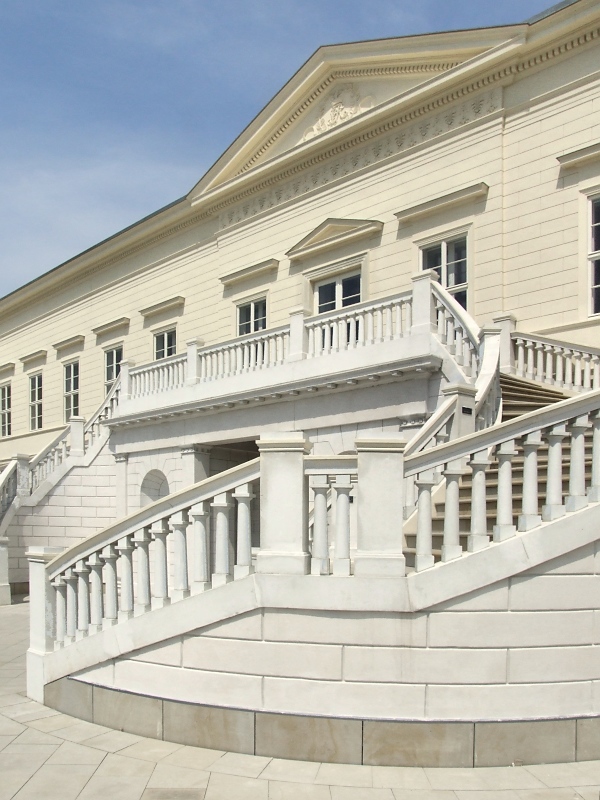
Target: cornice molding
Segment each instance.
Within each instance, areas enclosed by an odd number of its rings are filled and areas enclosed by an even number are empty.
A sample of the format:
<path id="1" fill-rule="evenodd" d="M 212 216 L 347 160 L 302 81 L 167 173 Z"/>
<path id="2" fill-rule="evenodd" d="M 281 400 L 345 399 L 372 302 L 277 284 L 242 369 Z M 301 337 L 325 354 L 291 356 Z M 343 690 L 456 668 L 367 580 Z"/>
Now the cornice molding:
<path id="1" fill-rule="evenodd" d="M 585 162 L 600 159 L 600 141 L 587 147 L 573 151 L 557 157 L 557 160 L 561 167 L 569 167 L 578 165 Z"/>
<path id="2" fill-rule="evenodd" d="M 241 268 L 220 276 L 220 281 L 226 288 L 249 279 L 268 273 L 276 272 L 279 265 L 279 261 L 275 259 L 270 259 L 251 266 Z"/>
<path id="3" fill-rule="evenodd" d="M 145 318 L 150 318 L 166 312 L 175 312 L 175 311 L 183 308 L 185 303 L 185 298 L 182 296 L 177 296 L 143 309 L 139 313 Z"/>
<path id="4" fill-rule="evenodd" d="M 331 249 L 342 246 L 350 242 L 370 236 L 383 230 L 383 223 L 376 220 L 365 220 L 328 218 L 289 250 L 286 253 L 292 263 Z"/>
<path id="5" fill-rule="evenodd" d="M 453 192 L 407 208 L 394 214 L 400 223 L 405 223 L 411 221 L 416 218 L 435 212 L 441 209 L 466 203 L 486 197 L 490 188 L 486 183 L 482 182 L 455 191 Z"/>
<path id="6" fill-rule="evenodd" d="M 51 346 L 56 350 L 57 354 L 61 351 L 67 349 L 79 347 L 79 348 L 83 347 L 85 340 L 85 336 L 81 334 L 70 337 L 57 343 Z"/>
<path id="7" fill-rule="evenodd" d="M 7 363 L 0 365 L 0 379 L 4 379 L 13 375 L 15 371 L 15 362 L 7 362 Z"/>
<path id="8" fill-rule="evenodd" d="M 19 359 L 25 368 L 32 363 L 40 361 L 44 359 L 45 360 L 47 356 L 47 350 L 42 349 L 31 353 L 24 356 Z"/>
<path id="9" fill-rule="evenodd" d="M 331 85 L 336 80 L 343 80 L 376 77 L 385 77 L 445 71 L 454 67 L 461 63 L 459 60 L 455 62 L 435 62 L 407 65 L 393 65 L 374 67 L 351 68 L 335 70 L 315 89 L 310 94 L 265 142 L 262 146 L 242 167 L 235 175 L 240 175 L 250 170 L 277 141 L 299 118 Z"/>
<path id="10" fill-rule="evenodd" d="M 130 322 L 130 318 L 126 317 L 121 317 L 123 318 L 116 319 L 92 329 L 92 333 L 97 336 L 102 336 L 110 332 L 122 329 L 129 326 Z"/>

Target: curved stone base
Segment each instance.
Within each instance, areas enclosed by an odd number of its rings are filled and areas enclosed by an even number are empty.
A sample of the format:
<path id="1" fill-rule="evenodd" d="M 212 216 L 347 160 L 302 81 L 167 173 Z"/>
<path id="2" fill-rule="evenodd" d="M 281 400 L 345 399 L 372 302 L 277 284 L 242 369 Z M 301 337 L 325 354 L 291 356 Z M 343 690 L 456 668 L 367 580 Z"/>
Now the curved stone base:
<path id="1" fill-rule="evenodd" d="M 45 704 L 62 712 L 97 724 L 143 736 L 199 747 L 288 759 L 340 763 L 390 766 L 455 767 L 500 766 L 580 761 L 600 759 L 600 717 L 500 722 L 459 722 L 381 721 L 278 714 L 183 703 L 109 689 L 69 678 L 64 678 L 45 686 Z"/>

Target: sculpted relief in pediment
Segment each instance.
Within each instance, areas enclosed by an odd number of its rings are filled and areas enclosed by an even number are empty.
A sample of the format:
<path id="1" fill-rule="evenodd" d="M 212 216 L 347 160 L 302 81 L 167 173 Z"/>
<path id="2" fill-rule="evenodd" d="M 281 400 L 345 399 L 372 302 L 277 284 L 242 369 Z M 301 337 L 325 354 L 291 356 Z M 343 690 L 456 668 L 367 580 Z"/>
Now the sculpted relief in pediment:
<path id="1" fill-rule="evenodd" d="M 317 118 L 313 125 L 305 129 L 301 141 L 307 141 L 351 119 L 357 115 L 373 107 L 373 100 L 371 96 L 362 97 L 353 84 L 346 84 L 336 88 L 328 94 L 320 104 L 317 111 Z"/>

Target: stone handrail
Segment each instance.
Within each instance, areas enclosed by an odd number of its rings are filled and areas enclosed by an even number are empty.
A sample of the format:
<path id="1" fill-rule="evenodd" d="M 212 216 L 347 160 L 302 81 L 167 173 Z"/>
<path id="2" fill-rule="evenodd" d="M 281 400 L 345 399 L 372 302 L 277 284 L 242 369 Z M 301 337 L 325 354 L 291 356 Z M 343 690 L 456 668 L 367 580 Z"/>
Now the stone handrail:
<path id="1" fill-rule="evenodd" d="M 476 391 L 475 402 L 476 429 L 481 430 L 495 424 L 501 417 L 502 405 L 500 383 L 500 369 L 501 339 L 499 330 L 483 328 L 479 337 L 481 341 L 480 350 L 479 368 L 475 384 Z"/>
<path id="2" fill-rule="evenodd" d="M 511 336 L 514 352 L 514 372 L 516 376 L 550 385 L 569 391 L 580 392 L 600 389 L 600 349 L 579 346 L 538 336 L 513 332 Z"/>
<path id="3" fill-rule="evenodd" d="M 402 338 L 410 334 L 412 319 L 412 292 L 406 292 L 390 298 L 361 303 L 306 319 L 305 324 L 308 335 L 308 346 L 307 357 L 310 358 L 351 349 L 362 346 Z"/>
<path id="4" fill-rule="evenodd" d="M 117 623 L 201 591 L 247 575 L 253 570 L 251 560 L 251 503 L 253 499 L 252 484 L 260 478 L 259 460 L 255 459 L 160 500 L 134 513 L 58 555 L 45 568 L 51 603 L 56 610 L 52 630 L 46 632 L 58 648 Z M 230 563 L 229 544 L 229 514 L 234 498 L 237 504 L 237 550 L 235 565 Z M 173 543 L 173 586 L 169 585 L 168 553 L 170 539 Z M 210 546 L 211 512 L 214 516 L 215 552 L 211 560 Z M 188 530 L 191 538 L 192 565 L 188 565 L 187 547 Z M 155 565 L 152 578 L 150 572 L 151 562 Z M 136 568 L 134 573 L 134 551 L 136 555 Z"/>
<path id="5" fill-rule="evenodd" d="M 113 416 L 118 406 L 120 390 L 120 378 L 117 379 L 98 408 L 86 424 L 81 417 L 73 417 L 68 425 L 47 445 L 32 459 L 29 465 L 29 486 L 32 493 L 69 455 L 82 456 L 100 437 L 102 430 L 102 423 Z"/>
<path id="6" fill-rule="evenodd" d="M 200 381 L 214 380 L 219 378 L 265 368 L 284 363 L 289 352 L 289 326 L 282 326 L 277 328 L 273 328 L 237 338 L 215 346 L 202 348 L 198 352 L 198 376 Z"/>
<path id="7" fill-rule="evenodd" d="M 458 364 L 462 366 L 466 376 L 476 376 L 478 372 L 480 328 L 459 303 L 455 300 L 453 296 L 436 282 L 432 282 L 432 288 L 435 306 L 438 338 L 454 356 Z"/>
<path id="8" fill-rule="evenodd" d="M 418 491 L 416 570 L 420 571 L 434 565 L 431 491 L 436 482 L 436 472 L 440 471 L 446 482 L 443 540 L 441 551 L 442 561 L 450 561 L 464 555 L 460 539 L 461 526 L 459 481 L 466 471 L 472 472 L 472 482 L 467 549 L 470 553 L 490 546 L 490 533 L 496 543 L 564 515 L 582 509 L 591 501 L 600 501 L 600 390 L 553 405 L 406 458 L 403 474 L 416 476 Z M 497 510 L 490 530 L 488 524 L 486 480 L 493 455 L 498 461 L 498 493 Z M 512 479 L 512 463 L 517 456 L 523 457 L 523 486 L 520 514 L 515 507 L 515 489 Z M 591 425 L 593 432 L 592 468 L 590 481 L 586 480 L 585 433 Z M 548 446 L 547 477 L 538 470 L 538 449 L 543 446 Z M 538 490 L 540 483 L 546 483 L 545 502 L 540 509 Z M 563 468 L 569 472 L 569 490 L 563 493 Z M 563 459 L 563 440 L 569 444 L 569 459 Z"/>
<path id="9" fill-rule="evenodd" d="M 0 476 L 0 522 L 3 518 L 12 503 L 17 493 L 18 467 L 17 459 L 12 459 L 5 467 Z"/>

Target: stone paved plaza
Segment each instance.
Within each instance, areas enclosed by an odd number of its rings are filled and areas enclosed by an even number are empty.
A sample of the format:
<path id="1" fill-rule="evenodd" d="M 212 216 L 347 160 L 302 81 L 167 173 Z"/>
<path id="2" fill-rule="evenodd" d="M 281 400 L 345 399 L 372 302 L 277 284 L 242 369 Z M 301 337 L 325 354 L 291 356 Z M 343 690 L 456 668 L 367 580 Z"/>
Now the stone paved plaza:
<path id="1" fill-rule="evenodd" d="M 25 698 L 25 658 L 28 634 L 28 604 L 24 602 L 0 608 L 0 800 L 75 800 L 239 800 L 582 800 L 598 800 L 600 793 L 600 761 L 520 767 L 468 769 L 435 769 L 352 766 L 281 760 L 236 754 L 178 745 L 115 731 L 75 719 Z"/>

